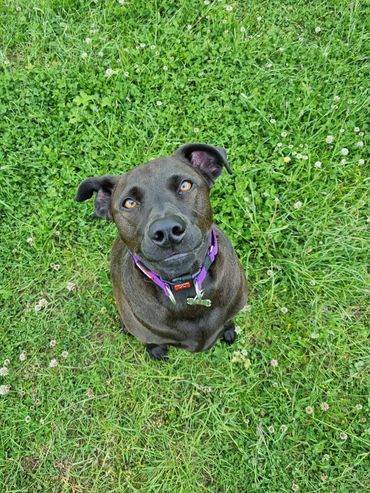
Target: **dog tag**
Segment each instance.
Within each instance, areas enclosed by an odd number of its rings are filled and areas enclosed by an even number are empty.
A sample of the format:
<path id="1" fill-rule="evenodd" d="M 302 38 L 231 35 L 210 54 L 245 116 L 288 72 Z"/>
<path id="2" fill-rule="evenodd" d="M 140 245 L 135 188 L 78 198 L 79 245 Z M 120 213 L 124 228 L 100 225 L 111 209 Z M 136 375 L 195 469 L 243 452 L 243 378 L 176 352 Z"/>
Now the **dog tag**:
<path id="1" fill-rule="evenodd" d="M 208 307 L 212 306 L 211 305 L 211 300 L 209 299 L 203 299 L 203 290 L 198 291 L 197 289 L 196 294 L 197 295 L 193 298 L 187 298 L 187 304 L 192 305 L 200 305 Z"/>

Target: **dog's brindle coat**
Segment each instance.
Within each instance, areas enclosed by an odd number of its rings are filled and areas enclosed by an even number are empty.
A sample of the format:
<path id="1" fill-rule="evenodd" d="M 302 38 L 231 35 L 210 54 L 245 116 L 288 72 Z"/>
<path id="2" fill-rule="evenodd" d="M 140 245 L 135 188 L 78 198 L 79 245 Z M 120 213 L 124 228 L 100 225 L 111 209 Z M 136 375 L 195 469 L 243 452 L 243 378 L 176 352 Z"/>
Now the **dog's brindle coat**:
<path id="1" fill-rule="evenodd" d="M 232 246 L 225 234 L 217 228 L 218 253 L 203 282 L 204 296 L 212 302 L 211 307 L 187 304 L 187 298 L 194 295 L 194 287 L 174 292 L 176 304 L 172 303 L 162 290 L 143 274 L 134 263 L 130 251 L 139 255 L 148 269 L 157 273 L 164 280 L 170 280 L 188 273 L 193 274 L 199 270 L 207 254 L 213 218 L 209 195 L 210 188 L 225 166 L 231 172 L 226 159 L 226 153 L 223 149 L 197 143 L 184 145 L 171 156 L 159 158 L 137 167 L 121 176 L 108 176 L 89 178 L 80 184 L 76 197 L 77 201 L 84 201 L 96 193 L 94 216 L 115 221 L 119 234 L 113 246 L 111 261 L 111 274 L 115 299 L 124 329 L 144 343 L 153 357 L 159 359 L 163 358 L 169 345 L 195 352 L 209 349 L 220 336 L 228 343 L 233 342 L 235 335 L 232 317 L 246 304 L 247 286 L 244 272 Z"/>

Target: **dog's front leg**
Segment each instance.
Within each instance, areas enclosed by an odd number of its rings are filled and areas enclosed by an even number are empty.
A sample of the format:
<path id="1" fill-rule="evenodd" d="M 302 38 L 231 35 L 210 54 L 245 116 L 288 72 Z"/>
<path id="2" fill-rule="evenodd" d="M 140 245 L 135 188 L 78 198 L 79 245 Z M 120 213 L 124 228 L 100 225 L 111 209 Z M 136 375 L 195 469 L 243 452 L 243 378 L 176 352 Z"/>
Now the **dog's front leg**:
<path id="1" fill-rule="evenodd" d="M 160 345 L 150 344 L 146 344 L 146 348 L 149 354 L 153 359 L 158 360 L 162 360 L 166 358 L 168 347 L 166 344 Z"/>
<path id="2" fill-rule="evenodd" d="M 231 320 L 225 324 L 224 329 L 225 329 L 222 335 L 221 340 L 227 344 L 231 344 L 236 340 L 235 323 Z"/>

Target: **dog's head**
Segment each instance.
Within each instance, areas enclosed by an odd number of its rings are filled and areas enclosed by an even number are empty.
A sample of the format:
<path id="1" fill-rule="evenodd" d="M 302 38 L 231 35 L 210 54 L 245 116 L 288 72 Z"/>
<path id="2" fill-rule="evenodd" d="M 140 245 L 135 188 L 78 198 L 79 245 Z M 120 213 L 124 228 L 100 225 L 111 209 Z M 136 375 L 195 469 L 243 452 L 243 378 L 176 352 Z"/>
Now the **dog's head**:
<path id="1" fill-rule="evenodd" d="M 75 200 L 82 201 L 89 199 L 96 192 L 94 217 L 113 220 L 117 227 L 121 238 L 130 250 L 140 255 L 146 265 L 167 279 L 196 271 L 202 263 L 207 251 L 212 221 L 212 212 L 209 196 L 210 189 L 225 167 L 232 174 L 232 170 L 226 160 L 226 151 L 221 148 L 199 143 L 182 145 L 172 156 L 159 158 L 138 166 L 121 176 L 106 176 L 89 178 L 80 183 Z"/>

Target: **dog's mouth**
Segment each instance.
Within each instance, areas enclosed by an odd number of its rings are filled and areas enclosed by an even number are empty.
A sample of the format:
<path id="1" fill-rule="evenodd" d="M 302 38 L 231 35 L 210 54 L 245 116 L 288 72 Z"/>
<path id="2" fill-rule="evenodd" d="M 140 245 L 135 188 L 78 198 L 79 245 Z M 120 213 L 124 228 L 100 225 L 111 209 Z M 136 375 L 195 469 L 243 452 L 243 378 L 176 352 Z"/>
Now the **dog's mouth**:
<path id="1" fill-rule="evenodd" d="M 163 277 L 165 279 L 171 279 L 186 274 L 190 274 L 196 272 L 200 267 L 204 259 L 206 253 L 207 245 L 201 242 L 190 250 L 179 252 L 172 252 L 161 258 L 153 258 L 141 252 L 140 257 L 141 256 L 146 266 Z"/>
<path id="2" fill-rule="evenodd" d="M 165 263 L 167 265 L 181 261 L 186 259 L 191 253 L 192 252 L 184 252 L 180 253 L 174 253 L 164 258 L 161 262 Z"/>

